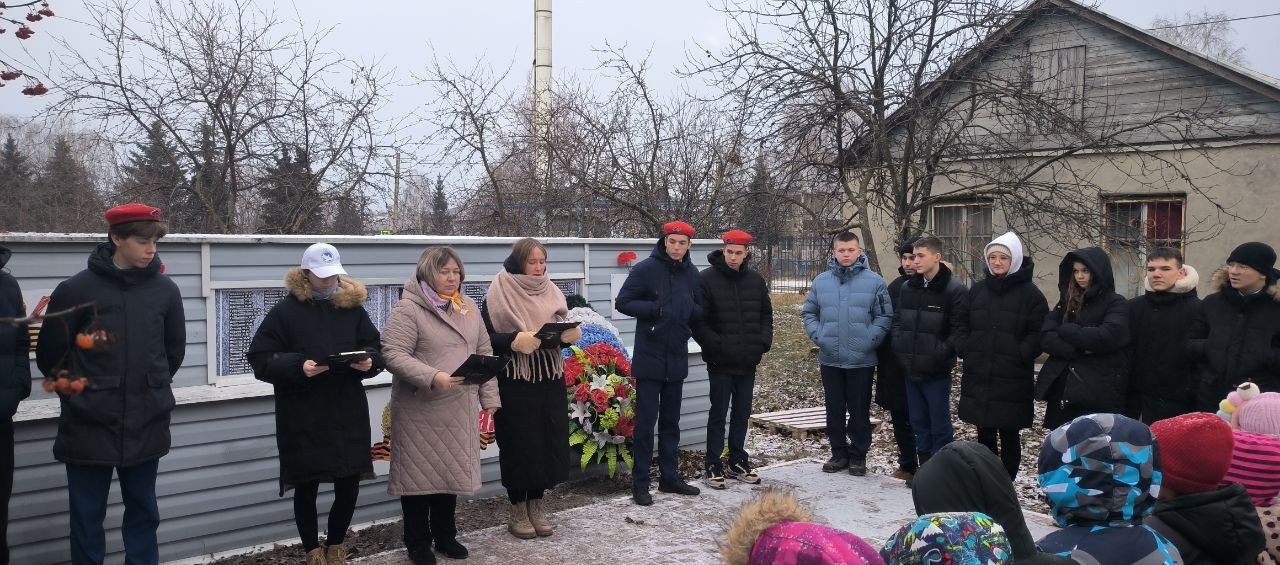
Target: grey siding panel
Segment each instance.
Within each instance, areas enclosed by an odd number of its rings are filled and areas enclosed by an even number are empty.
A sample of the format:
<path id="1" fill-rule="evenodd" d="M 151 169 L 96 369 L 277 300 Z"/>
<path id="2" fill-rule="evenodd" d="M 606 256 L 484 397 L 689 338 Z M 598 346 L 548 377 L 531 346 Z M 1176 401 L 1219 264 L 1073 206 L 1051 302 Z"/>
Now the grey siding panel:
<path id="1" fill-rule="evenodd" d="M 273 398 L 268 396 L 179 405 L 171 417 L 172 451 L 161 460 L 157 488 L 163 522 L 160 531 L 162 560 L 180 559 L 296 537 L 290 496 L 280 498 Z M 16 425 L 14 494 L 11 503 L 9 538 L 14 562 L 38 564 L 67 561 L 66 470 L 53 458 L 51 448 L 56 431 L 56 419 L 19 421 Z M 185 361 L 175 377 L 175 386 L 209 386 L 207 300 L 202 295 L 200 244 L 192 243 L 161 244 L 167 272 L 182 289 L 189 341 Z M 593 242 L 550 245 L 550 273 L 583 273 L 589 281 L 583 292 L 595 308 L 607 317 L 611 314 L 610 275 L 629 272 L 615 263 L 618 252 L 630 251 L 647 258 L 652 242 Z M 276 281 L 298 261 L 305 244 L 217 242 L 208 244 L 211 282 Z M 84 268 L 86 255 L 95 244 L 84 241 L 44 243 L 23 240 L 5 243 L 15 252 L 10 267 L 25 289 L 52 289 L 58 282 Z M 410 243 L 389 243 L 372 239 L 340 245 L 344 263 L 356 277 L 408 279 L 424 246 Z M 705 367 L 698 352 L 689 355 L 690 373 L 684 390 L 681 445 L 694 448 L 703 444 L 709 398 Z M 510 242 L 468 242 L 455 245 L 472 276 L 495 274 L 509 253 Z M 385 477 L 363 483 L 355 519 L 356 523 L 399 516 L 399 501 L 386 494 Z M 119 489 L 113 485 L 106 521 L 110 561 L 121 560 L 120 527 L 123 511 Z M 503 493 L 497 456 L 482 457 L 482 497 Z M 696 264 L 705 268 L 707 252 L 716 247 L 701 241 L 692 251 Z M 635 326 L 634 320 L 616 320 L 626 343 L 631 344 Z M 318 505 L 322 511 L 331 503 L 331 492 L 324 486 Z M 35 398 L 49 397 L 37 385 Z"/>

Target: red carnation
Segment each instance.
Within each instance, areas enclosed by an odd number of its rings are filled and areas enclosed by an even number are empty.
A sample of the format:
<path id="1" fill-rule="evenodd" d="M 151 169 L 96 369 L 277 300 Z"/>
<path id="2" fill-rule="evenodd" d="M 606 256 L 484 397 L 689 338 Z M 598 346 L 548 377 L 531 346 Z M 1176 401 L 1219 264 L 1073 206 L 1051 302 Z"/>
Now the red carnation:
<path id="1" fill-rule="evenodd" d="M 590 389 L 587 383 L 582 383 L 574 390 L 574 399 L 578 402 L 586 402 L 590 395 Z"/>
<path id="2" fill-rule="evenodd" d="M 617 257 L 617 265 L 624 266 L 629 264 L 637 259 L 637 254 L 632 251 L 625 251 L 620 253 Z"/>
<path id="3" fill-rule="evenodd" d="M 632 368 L 630 362 L 620 355 L 615 360 L 615 371 L 620 375 L 624 377 L 630 377 Z"/>
<path id="4" fill-rule="evenodd" d="M 595 405 L 598 412 L 602 412 L 607 409 L 610 397 L 605 390 L 601 389 L 593 390 L 590 396 L 591 400 Z"/>
<path id="5" fill-rule="evenodd" d="M 575 385 L 584 371 L 584 367 L 575 355 L 566 360 L 564 371 L 564 375 L 566 387 L 571 387 Z"/>
<path id="6" fill-rule="evenodd" d="M 626 398 L 630 390 L 625 383 L 614 386 L 614 392 L 616 398 Z"/>
<path id="7" fill-rule="evenodd" d="M 633 418 L 629 418 L 624 416 L 620 416 L 618 422 L 615 426 L 613 431 L 616 435 L 620 435 L 627 438 L 631 438 L 633 435 L 635 426 L 635 422 Z"/>

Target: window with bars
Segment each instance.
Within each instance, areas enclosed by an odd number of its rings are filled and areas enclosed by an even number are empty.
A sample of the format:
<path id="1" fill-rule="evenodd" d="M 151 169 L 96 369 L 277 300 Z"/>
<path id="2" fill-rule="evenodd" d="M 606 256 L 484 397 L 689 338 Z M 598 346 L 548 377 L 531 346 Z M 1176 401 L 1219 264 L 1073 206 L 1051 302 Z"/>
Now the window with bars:
<path id="1" fill-rule="evenodd" d="M 1104 202 L 1104 225 L 1103 242 L 1112 259 L 1117 292 L 1129 297 L 1140 294 L 1145 276 L 1145 262 L 1147 253 L 1151 250 L 1162 247 L 1170 247 L 1182 251 L 1184 246 L 1184 220 L 1185 198 L 1181 197 L 1111 199 Z"/>
<path id="2" fill-rule="evenodd" d="M 971 281 L 984 271 L 984 260 L 982 256 L 982 250 L 993 237 L 992 214 L 992 205 L 988 203 L 937 204 L 931 208 L 932 233 L 942 241 L 946 248 L 944 257 L 954 268 L 956 276 L 965 281 Z"/>

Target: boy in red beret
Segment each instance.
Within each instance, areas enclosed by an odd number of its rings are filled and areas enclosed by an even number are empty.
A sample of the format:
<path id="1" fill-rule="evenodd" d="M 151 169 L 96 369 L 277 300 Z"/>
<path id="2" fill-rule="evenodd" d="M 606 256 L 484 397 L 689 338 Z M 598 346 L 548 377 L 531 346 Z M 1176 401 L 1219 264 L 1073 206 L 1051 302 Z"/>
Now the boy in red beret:
<path id="1" fill-rule="evenodd" d="M 1163 535 L 1176 546 L 1185 563 L 1252 564 L 1264 550 L 1265 542 L 1259 517 L 1244 487 L 1234 482 L 1218 488 L 1230 466 L 1234 440 L 1230 425 L 1220 417 L 1206 413 L 1191 413 L 1155 422 L 1150 428 L 1158 447 L 1163 480 L 1160 486 L 1159 498 L 1152 513 L 1145 521 L 1146 525 Z"/>
<path id="2" fill-rule="evenodd" d="M 637 318 L 632 373 L 637 380 L 633 461 L 633 499 L 637 505 L 652 505 L 649 471 L 654 447 L 653 429 L 656 423 L 659 429 L 658 447 L 660 467 L 659 492 L 687 495 L 699 495 L 699 489 L 685 482 L 679 475 L 677 453 L 680 436 L 679 424 L 683 385 L 688 373 L 688 341 L 691 336 L 690 324 L 702 317 L 698 269 L 687 255 L 695 229 L 685 222 L 675 221 L 663 225 L 663 234 L 648 257 L 634 266 L 619 291 L 615 303 L 616 311 Z"/>
<path id="3" fill-rule="evenodd" d="M 707 427 L 705 483 L 712 488 L 726 489 L 726 477 L 755 485 L 761 481 L 752 470 L 744 445 L 751 409 L 756 367 L 772 345 L 772 307 L 768 289 L 763 277 L 749 267 L 752 236 L 741 230 L 732 230 L 722 235 L 723 248 L 707 254 L 711 267 L 699 273 L 704 317 L 693 325 L 694 339 L 702 346 L 702 355 L 709 372 L 711 406 Z M 725 442 L 725 411 L 729 412 L 729 458 L 727 468 L 722 465 L 721 455 Z"/>
<path id="4" fill-rule="evenodd" d="M 60 397 L 61 411 L 53 456 L 66 465 L 70 512 L 70 561 L 76 564 L 102 564 L 106 551 L 104 521 L 113 472 L 119 478 L 126 515 L 121 528 L 127 563 L 159 563 L 156 533 L 160 520 L 155 491 L 158 462 L 170 449 L 170 415 L 175 403 L 170 384 L 185 355 L 185 319 L 181 295 L 175 283 L 163 275 L 163 264 L 156 252 L 156 242 L 167 233 L 159 209 L 139 204 L 128 204 L 106 211 L 109 241 L 99 244 L 89 257 L 87 268 L 58 285 L 51 295 L 48 311 L 57 312 L 87 303 L 95 306 L 67 316 L 49 319 L 42 325 L 37 347 L 37 365 L 47 378 L 68 371 L 78 371 L 89 383 L 78 395 Z M 86 340 L 90 347 L 77 343 L 77 334 L 103 335 L 107 340 Z"/>

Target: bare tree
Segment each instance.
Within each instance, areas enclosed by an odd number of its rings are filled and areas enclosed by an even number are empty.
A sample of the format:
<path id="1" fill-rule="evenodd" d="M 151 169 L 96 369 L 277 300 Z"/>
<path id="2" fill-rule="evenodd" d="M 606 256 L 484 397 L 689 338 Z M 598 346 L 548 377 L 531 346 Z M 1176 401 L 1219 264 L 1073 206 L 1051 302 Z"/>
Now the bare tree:
<path id="1" fill-rule="evenodd" d="M 926 228 L 933 205 L 957 200 L 995 202 L 1012 227 L 1043 233 L 1064 245 L 1095 239 L 1107 222 L 1097 203 L 1104 190 L 1093 177 L 1100 167 L 1114 168 L 1134 185 L 1167 192 L 1172 182 L 1209 197 L 1210 182 L 1187 173 L 1186 158 L 1165 150 L 1198 150 L 1208 145 L 1197 140 L 1220 139 L 1248 128 L 1207 97 L 1201 104 L 1156 95 L 1141 115 L 1117 112 L 1108 105 L 1105 89 L 1086 99 L 1083 89 L 1083 48 L 1030 51 L 1028 38 L 1005 26 L 1019 13 L 1014 0 L 724 0 L 721 9 L 730 23 L 728 47 L 691 51 L 689 74 L 708 78 L 729 97 L 743 97 L 752 111 L 751 133 L 791 155 L 790 170 L 816 169 L 813 181 L 831 180 L 827 189 L 841 196 L 843 222 L 827 231 L 859 229 L 873 268 L 879 268 L 875 227 L 883 226 L 898 239 Z M 1219 215 L 1232 216 L 1225 206 L 1217 205 Z"/>
<path id="2" fill-rule="evenodd" d="M 1244 46 L 1238 44 L 1234 25 L 1229 20 L 1233 17 L 1225 11 L 1212 11 L 1205 9 L 1199 12 L 1187 11 L 1180 15 L 1158 16 L 1152 20 L 1150 33 L 1165 40 L 1233 64 L 1242 65 L 1247 63 L 1246 50 Z"/>
<path id="3" fill-rule="evenodd" d="M 264 173 L 282 147 L 294 147 L 311 157 L 318 198 L 303 204 L 311 208 L 330 207 L 368 187 L 368 177 L 383 136 L 392 135 L 396 126 L 374 119 L 376 109 L 385 101 L 387 76 L 375 66 L 357 63 L 322 48 L 327 31 L 287 31 L 287 23 L 271 13 L 257 10 L 249 0 L 209 4 L 188 0 L 162 0 L 142 6 L 124 0 L 89 2 L 91 32 L 102 46 L 98 52 L 76 51 L 69 46 L 68 75 L 61 85 L 67 96 L 53 108 L 65 115 L 96 120 L 119 141 L 137 139 L 153 122 L 160 125 L 177 150 L 170 156 L 175 167 L 192 171 L 191 181 L 182 186 L 193 215 L 203 219 L 205 231 L 228 233 L 255 229 L 242 223 L 244 199 L 261 188 Z M 299 210 L 295 217 L 308 217 L 308 210 Z M 278 228 L 296 232 L 297 225 Z"/>

